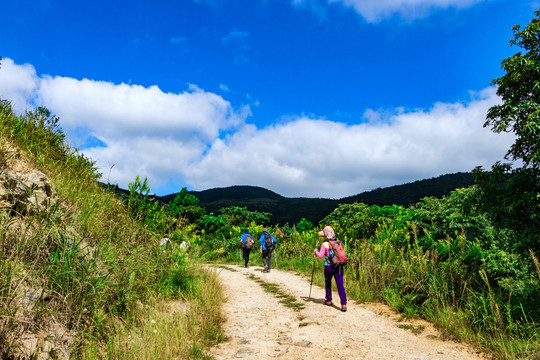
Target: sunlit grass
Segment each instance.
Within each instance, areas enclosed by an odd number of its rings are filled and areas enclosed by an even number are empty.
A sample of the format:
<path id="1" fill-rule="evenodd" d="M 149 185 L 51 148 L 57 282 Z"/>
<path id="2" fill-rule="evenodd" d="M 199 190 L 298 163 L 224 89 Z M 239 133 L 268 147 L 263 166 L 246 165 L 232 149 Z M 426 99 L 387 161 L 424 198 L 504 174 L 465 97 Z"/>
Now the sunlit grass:
<path id="1" fill-rule="evenodd" d="M 146 306 L 141 306 L 133 312 L 130 321 L 117 323 L 114 328 L 113 335 L 105 348 L 99 350 L 95 347 L 90 347 L 90 351 L 85 355 L 85 359 L 99 359 L 103 358 L 116 359 L 210 359 L 205 350 L 210 346 L 225 340 L 224 335 L 219 327 L 222 322 L 222 295 L 218 280 L 215 272 L 201 269 L 199 280 L 206 285 L 199 292 L 185 294 L 186 300 L 151 299 Z"/>
<path id="2" fill-rule="evenodd" d="M 18 345 L 20 335 L 33 329 L 45 329 L 53 315 L 56 327 L 69 330 L 71 358 L 166 359 L 170 358 L 207 359 L 205 352 L 208 346 L 222 340 L 221 325 L 222 294 L 214 274 L 194 267 L 187 257 L 175 251 L 165 251 L 158 246 L 160 235 L 152 231 L 131 216 L 124 202 L 96 182 L 99 177 L 93 163 L 64 143 L 64 136 L 57 126 L 57 119 L 42 110 L 23 116 L 14 116 L 8 102 L 0 102 L 0 164 L 3 168 L 15 161 L 24 162 L 25 166 L 38 169 L 48 176 L 58 199 L 57 205 L 44 213 L 0 212 L 0 335 L 0 358 L 11 358 Z M 29 320 L 20 321 L 19 312 L 31 311 Z"/>
<path id="3" fill-rule="evenodd" d="M 304 309 L 305 305 L 303 303 L 299 303 L 295 297 L 291 295 L 286 293 L 285 291 L 280 288 L 278 284 L 266 282 L 266 281 L 250 273 L 247 277 L 252 280 L 256 282 L 267 292 L 273 294 L 276 298 L 280 299 L 280 303 L 284 304 L 287 307 L 297 311 Z"/>

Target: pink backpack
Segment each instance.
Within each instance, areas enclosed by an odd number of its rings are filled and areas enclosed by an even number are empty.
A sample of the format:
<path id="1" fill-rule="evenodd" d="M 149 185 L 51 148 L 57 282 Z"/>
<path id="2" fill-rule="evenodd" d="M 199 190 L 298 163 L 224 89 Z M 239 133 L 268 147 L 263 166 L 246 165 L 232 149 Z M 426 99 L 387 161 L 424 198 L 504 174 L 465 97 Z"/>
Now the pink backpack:
<path id="1" fill-rule="evenodd" d="M 339 240 L 335 239 L 331 240 L 328 240 L 330 246 L 329 248 L 328 263 L 335 267 L 342 266 L 348 263 L 347 257 L 344 250 L 343 245 Z"/>

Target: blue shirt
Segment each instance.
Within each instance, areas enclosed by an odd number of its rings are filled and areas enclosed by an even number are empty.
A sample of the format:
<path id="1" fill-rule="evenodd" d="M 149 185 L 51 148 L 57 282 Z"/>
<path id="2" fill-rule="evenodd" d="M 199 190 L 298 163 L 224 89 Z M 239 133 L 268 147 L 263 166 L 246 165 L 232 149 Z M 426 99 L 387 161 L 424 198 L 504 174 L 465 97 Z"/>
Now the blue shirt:
<path id="1" fill-rule="evenodd" d="M 265 234 L 269 234 L 266 232 L 262 234 L 259 240 L 261 246 L 263 251 L 266 250 L 267 250 L 265 243 Z M 271 247 L 273 248 L 277 242 L 274 236 L 270 234 L 271 237 L 273 242 L 274 246 Z"/>

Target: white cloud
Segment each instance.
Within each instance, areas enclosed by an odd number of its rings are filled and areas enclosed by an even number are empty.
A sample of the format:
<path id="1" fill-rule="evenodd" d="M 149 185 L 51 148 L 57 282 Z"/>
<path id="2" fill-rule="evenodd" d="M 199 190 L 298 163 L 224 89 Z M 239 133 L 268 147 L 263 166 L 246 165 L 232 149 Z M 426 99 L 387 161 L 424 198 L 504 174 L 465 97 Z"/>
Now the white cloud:
<path id="1" fill-rule="evenodd" d="M 301 196 L 339 198 L 379 187 L 384 187 L 460 171 L 469 171 L 479 165 L 489 168 L 496 160 L 501 160 L 514 140 L 513 134 L 496 134 L 482 127 L 488 108 L 499 102 L 494 88 L 488 88 L 478 93 L 472 93 L 468 102 L 438 103 L 426 110 L 407 111 L 402 108 L 366 111 L 361 123 L 349 124 L 306 116 L 283 119 L 279 123 L 260 129 L 244 123 L 251 114 L 249 106 L 237 109 L 220 96 L 192 86 L 183 93 L 165 93 L 156 86 L 147 87 L 64 77 L 37 76 L 31 65 L 16 65 L 9 59 L 4 59 L 0 73 L 0 90 L 5 91 L 6 99 L 43 105 L 60 117 L 60 123 L 72 142 L 79 140 L 81 145 L 85 137 L 93 137 L 104 145 L 83 149 L 84 153 L 95 161 L 106 180 L 124 187 L 137 176 L 148 177 L 151 189 L 161 195 L 160 188 L 174 179 L 197 191 L 215 187 L 246 184 L 265 187 L 286 196 Z M 180 190 L 180 187 L 166 190 L 165 194 Z"/>
<path id="2" fill-rule="evenodd" d="M 421 18 L 427 16 L 431 10 L 439 9 L 445 9 L 451 7 L 458 8 L 465 8 L 486 0 L 325 0 L 329 3 L 340 4 L 352 8 L 368 22 L 377 22 L 397 14 L 406 19 L 412 19 Z M 320 0 L 291 0 L 293 5 L 297 6 L 304 5 L 308 5 L 312 8 L 321 8 Z"/>
<path id="3" fill-rule="evenodd" d="M 79 147 L 89 138 L 95 141 L 86 143 L 101 145 L 83 149 L 83 153 L 93 159 L 106 180 L 126 188 L 128 182 L 134 180 L 136 175 L 148 178 L 152 189 L 158 188 L 172 178 L 181 179 L 189 164 L 200 160 L 208 146 L 224 131 L 230 131 L 242 125 L 251 112 L 248 106 L 235 110 L 230 103 L 218 95 L 204 91 L 192 84 L 187 91 L 178 94 L 162 92 L 156 85 L 146 88 L 138 85 L 116 84 L 85 79 L 81 80 L 66 77 L 36 76 L 36 70 L 30 65 L 15 65 L 11 59 L 3 59 L 0 71 L 0 91 L 3 99 L 9 100 L 22 111 L 27 103 L 43 105 L 60 118 L 60 125 L 74 146 Z M 109 172 L 111 165 L 115 164 L 113 169 Z"/>
<path id="4" fill-rule="evenodd" d="M 230 130 L 242 124 L 250 112 L 248 107 L 235 111 L 229 102 L 215 94 L 206 92 L 193 85 L 185 92 L 178 94 L 162 92 L 157 86 L 145 87 L 136 85 L 116 84 L 85 79 L 79 80 L 63 77 L 54 77 L 44 76 L 40 84 L 38 101 L 60 117 L 62 126 L 71 135 L 79 129 L 87 129 L 88 134 L 101 140 L 106 146 L 87 149 L 82 151 L 96 161 L 104 175 L 112 164 L 116 165 L 111 173 L 110 182 L 118 184 L 123 187 L 137 175 L 148 178 L 152 188 L 156 188 L 167 182 L 170 177 L 181 177 L 190 162 L 199 161 L 208 144 L 218 137 L 221 131 Z"/>
<path id="5" fill-rule="evenodd" d="M 36 88 L 38 80 L 35 70 L 30 64 L 19 65 L 15 64 L 11 58 L 3 58 L 0 67 L 0 99 L 11 100 L 13 109 L 18 113 L 22 113 L 28 109 L 32 109 L 32 105 L 30 101 Z"/>
<path id="6" fill-rule="evenodd" d="M 220 84 L 219 86 L 221 90 L 225 93 L 231 92 L 230 91 L 230 90 L 228 86 L 224 84 Z"/>
<path id="7" fill-rule="evenodd" d="M 252 127 L 246 127 L 224 140 L 217 139 L 201 162 L 193 164 L 186 176 L 189 183 L 201 189 L 238 184 L 251 184 L 271 189 L 285 196 L 331 197 L 336 198 L 355 194 L 378 187 L 384 187 L 460 171 L 469 171 L 480 164 L 487 167 L 503 157 L 513 140 L 513 134 L 494 134 L 482 127 L 487 109 L 499 101 L 494 89 L 489 88 L 475 95 L 468 103 L 436 104 L 428 111 L 399 112 L 380 122 L 370 122 L 352 125 L 325 120 L 302 117 L 283 124 L 275 125 L 259 130 Z M 373 120 L 374 111 L 370 111 L 369 114 Z M 389 116 L 383 113 L 379 118 Z"/>
<path id="8" fill-rule="evenodd" d="M 155 191 L 169 182 L 171 178 L 183 179 L 183 173 L 191 161 L 198 161 L 206 147 L 205 143 L 200 141 L 194 141 L 187 143 L 170 138 L 146 137 L 140 134 L 129 139 L 105 139 L 109 146 L 91 148 L 83 151 L 86 156 L 97 161 L 100 171 L 103 175 L 103 180 L 120 186 L 127 189 L 127 184 L 138 175 L 142 178 L 147 177 L 151 188 Z M 170 193 L 180 191 L 180 185 Z M 113 164 L 114 168 L 110 169 Z"/>
<path id="9" fill-rule="evenodd" d="M 71 78 L 43 76 L 38 90 L 39 102 L 45 104 L 49 109 L 62 118 L 63 127 L 70 131 L 80 126 L 98 130 L 100 136 L 119 140 L 130 139 L 134 136 L 165 137 L 173 137 L 179 140 L 188 142 L 194 139 L 205 141 L 211 141 L 218 136 L 220 130 L 232 128 L 243 120 L 232 109 L 231 104 L 218 95 L 206 92 L 192 85 L 188 91 L 178 94 L 162 92 L 157 86 L 145 87 L 137 85 L 117 84 L 86 79 L 80 80 Z"/>

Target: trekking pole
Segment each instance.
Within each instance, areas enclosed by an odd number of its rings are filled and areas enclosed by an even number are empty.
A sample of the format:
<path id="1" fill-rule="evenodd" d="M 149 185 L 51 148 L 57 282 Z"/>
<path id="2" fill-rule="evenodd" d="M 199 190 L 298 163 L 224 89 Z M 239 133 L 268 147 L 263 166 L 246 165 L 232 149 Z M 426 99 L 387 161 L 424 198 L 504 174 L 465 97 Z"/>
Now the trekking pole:
<path id="1" fill-rule="evenodd" d="M 312 287 L 313 281 L 314 272 L 315 266 L 315 262 L 316 260 L 315 255 L 313 261 L 312 273 L 310 286 L 310 290 L 308 298 L 308 300 L 310 300 Z"/>
<path id="2" fill-rule="evenodd" d="M 240 261 L 242 265 L 243 253 L 243 249 L 242 244 L 243 244 L 241 240 L 240 241 L 239 249 L 240 251 Z"/>
<path id="3" fill-rule="evenodd" d="M 274 257 L 275 259 L 276 269 L 278 268 L 277 253 L 277 247 L 275 247 L 274 251 L 275 255 Z"/>

